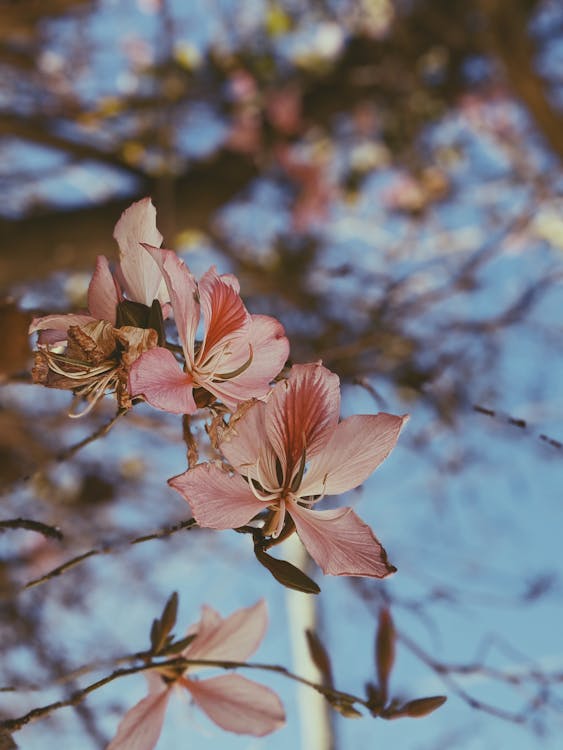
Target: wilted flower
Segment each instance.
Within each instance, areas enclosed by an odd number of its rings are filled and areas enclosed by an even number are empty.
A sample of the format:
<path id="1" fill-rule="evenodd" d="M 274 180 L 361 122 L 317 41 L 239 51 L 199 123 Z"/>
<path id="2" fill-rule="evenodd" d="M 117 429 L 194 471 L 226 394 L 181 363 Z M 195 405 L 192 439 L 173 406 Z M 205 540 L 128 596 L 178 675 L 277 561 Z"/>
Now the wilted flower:
<path id="1" fill-rule="evenodd" d="M 142 247 L 142 242 L 160 245 L 163 239 L 156 226 L 156 210 L 149 197 L 133 204 L 123 212 L 114 229 L 114 235 L 119 247 L 119 263 L 114 276 L 111 272 L 106 256 L 98 256 L 95 270 L 88 288 L 88 314 L 55 314 L 33 319 L 29 333 L 39 332 L 39 345 L 50 344 L 66 340 L 66 334 L 70 326 L 83 326 L 101 319 L 115 326 L 133 322 L 129 319 L 119 320 L 124 310 L 127 317 L 127 307 L 119 304 L 126 302 L 147 308 L 145 314 L 147 318 L 154 299 L 164 303 L 168 302 L 167 292 L 158 266 Z"/>
<path id="2" fill-rule="evenodd" d="M 34 382 L 55 388 L 72 390 L 74 394 L 89 401 L 87 408 L 72 416 L 83 416 L 108 391 L 116 391 L 119 408 L 128 408 L 131 404 L 128 388 L 128 368 L 142 352 L 155 346 L 163 339 L 163 316 L 169 308 L 166 288 L 159 267 L 141 245 L 142 240 L 161 243 L 162 237 L 156 227 L 156 211 L 149 197 L 133 204 L 124 212 L 115 226 L 114 235 L 119 247 L 120 259 L 114 276 L 111 272 L 105 256 L 98 256 L 95 270 L 88 289 L 88 314 L 56 314 L 34 319 L 28 332 L 39 332 L 38 349 L 32 374 Z"/>
<path id="3" fill-rule="evenodd" d="M 158 347 L 147 352 L 133 365 L 130 374 L 130 390 L 133 395 L 142 395 L 153 406 L 173 413 L 190 414 L 196 411 L 197 405 L 194 399 L 194 388 L 202 389 L 221 401 L 231 410 L 241 402 L 254 397 L 261 398 L 268 393 L 271 381 L 281 370 L 288 356 L 289 344 L 282 325 L 270 316 L 249 314 L 240 298 L 238 280 L 232 275 L 218 275 L 213 266 L 197 282 L 182 260 L 172 251 L 146 246 L 147 252 L 158 263 L 167 286 L 185 360 L 185 369 L 181 369 L 175 357 L 169 349 Z M 196 343 L 196 335 L 203 314 L 203 340 Z"/>
<path id="4" fill-rule="evenodd" d="M 246 524 L 257 515 L 267 511 L 263 534 L 274 538 L 295 528 L 301 540 L 315 561 L 327 574 L 367 576 L 382 578 L 395 570 L 387 561 L 386 553 L 370 528 L 349 508 L 318 511 L 312 509 L 325 495 L 341 494 L 360 485 L 393 449 L 406 418 L 384 413 L 348 417 L 339 423 L 340 397 L 339 378 L 320 364 L 294 365 L 288 379 L 276 384 L 266 403 L 257 401 L 244 405 L 234 414 L 228 427 L 219 438 L 219 448 L 234 469 L 231 473 L 219 465 L 204 463 L 168 481 L 190 504 L 194 517 L 200 526 L 218 529 L 236 528 Z"/>
<path id="5" fill-rule="evenodd" d="M 285 721 L 284 709 L 277 695 L 268 688 L 235 673 L 198 680 L 192 679 L 188 676 L 203 668 L 194 665 L 182 670 L 163 667 L 160 673 L 156 670 L 147 673 L 150 694 L 129 710 L 120 723 L 117 734 L 106 750 L 153 750 L 160 735 L 169 698 L 176 688 L 186 688 L 195 702 L 219 727 L 234 733 L 261 736 L 271 733 L 282 726 Z M 201 621 L 188 631 L 197 635 L 181 655 L 184 659 L 218 661 L 244 661 L 256 650 L 264 635 L 267 625 L 267 615 L 265 603 L 261 601 L 252 607 L 238 610 L 226 619 L 207 606 L 203 608 Z"/>

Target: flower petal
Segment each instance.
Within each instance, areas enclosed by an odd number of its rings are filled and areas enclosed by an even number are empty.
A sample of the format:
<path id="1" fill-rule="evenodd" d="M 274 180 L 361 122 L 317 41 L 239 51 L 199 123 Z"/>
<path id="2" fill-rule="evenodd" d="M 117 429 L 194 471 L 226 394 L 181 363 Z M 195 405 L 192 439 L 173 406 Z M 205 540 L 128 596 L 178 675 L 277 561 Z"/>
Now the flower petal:
<path id="1" fill-rule="evenodd" d="M 238 293 L 231 283 L 227 282 L 217 274 L 214 265 L 202 277 L 199 282 L 199 288 L 202 310 L 205 322 L 205 335 L 199 360 L 203 366 L 206 359 L 214 353 L 215 347 L 222 342 L 243 337 L 246 339 L 250 322 L 250 317 Z M 225 370 L 233 370 L 230 364 L 230 358 Z M 248 357 L 248 347 L 246 346 L 246 357 Z"/>
<path id="2" fill-rule="evenodd" d="M 268 621 L 266 603 L 262 600 L 253 606 L 237 610 L 230 616 L 224 619 L 208 607 L 204 607 L 202 619 L 198 628 L 196 637 L 183 654 L 187 659 L 202 659 L 230 661 L 245 661 L 256 651 L 266 632 Z"/>
<path id="3" fill-rule="evenodd" d="M 216 677 L 196 682 L 187 679 L 189 689 L 195 702 L 209 717 L 212 721 L 225 730 L 239 734 L 248 734 L 256 736 L 263 736 L 272 732 L 285 724 L 285 714 L 283 706 L 277 695 L 267 687 L 235 674 Z"/>
<path id="4" fill-rule="evenodd" d="M 283 367 L 289 354 L 289 343 L 282 325 L 274 318 L 262 315 L 252 315 L 251 319 L 248 339 L 242 339 L 237 351 L 234 343 L 232 355 L 227 361 L 229 369 L 233 371 L 247 360 L 250 352 L 252 359 L 248 368 L 236 377 L 219 383 L 214 382 L 207 387 L 229 408 L 233 409 L 240 403 L 251 398 L 263 398 L 270 392 L 270 383 Z"/>
<path id="5" fill-rule="evenodd" d="M 167 481 L 186 499 L 199 526 L 217 529 L 227 529 L 236 528 L 247 523 L 258 513 L 266 508 L 266 504 L 256 498 L 243 478 L 238 475 L 232 475 L 212 464 L 203 463 Z"/>
<path id="6" fill-rule="evenodd" d="M 299 491 L 300 496 L 323 494 L 339 494 L 359 486 L 383 461 L 389 454 L 395 445 L 403 424 L 408 420 L 407 415 L 401 417 L 385 413 L 380 413 L 375 415 L 354 415 L 342 421 L 337 427 L 323 451 L 312 459 Z"/>
<path id="7" fill-rule="evenodd" d="M 338 422 L 340 403 L 339 378 L 319 363 L 303 365 L 294 365 L 291 370 L 288 379 L 277 383 L 266 406 L 266 429 L 271 443 L 283 466 L 287 468 L 290 474 L 299 463 L 305 450 L 308 459 L 321 451 L 328 441 Z"/>
<path id="8" fill-rule="evenodd" d="M 142 354 L 132 365 L 129 375 L 129 391 L 132 396 L 142 395 L 148 403 L 157 408 L 176 414 L 193 414 L 197 409 L 193 396 L 192 380 L 189 375 L 181 371 L 178 363 L 170 351 L 161 347 L 157 347 Z"/>
<path id="9" fill-rule="evenodd" d="M 264 420 L 265 406 L 264 402 L 258 401 L 249 401 L 242 404 L 239 408 L 231 417 L 228 428 L 219 431 L 219 449 L 233 467 L 242 475 L 257 478 L 255 468 L 256 463 L 264 448 L 268 443 Z"/>
<path id="10" fill-rule="evenodd" d="M 177 329 L 188 365 L 192 368 L 194 363 L 194 353 L 195 339 L 200 317 L 200 309 L 198 288 L 195 279 L 185 264 L 173 251 L 162 249 L 145 244 L 145 252 L 149 254 L 157 264 L 162 274 L 170 297 Z"/>
<path id="11" fill-rule="evenodd" d="M 53 314 L 32 319 L 29 329 L 29 334 L 39 331 L 38 344 L 43 345 L 66 341 L 68 328 L 71 326 L 77 326 L 82 327 L 89 323 L 96 322 L 96 318 L 86 314 Z"/>
<path id="12" fill-rule="evenodd" d="M 161 680 L 162 688 L 159 692 L 152 692 L 127 712 L 119 724 L 117 734 L 107 748 L 107 750 L 151 750 L 155 747 L 161 732 L 167 705 L 171 692 Z"/>
<path id="13" fill-rule="evenodd" d="M 335 575 L 349 575 L 382 578 L 397 570 L 388 563 L 386 552 L 373 533 L 370 527 L 357 516 L 351 508 L 322 511 L 312 511 L 292 503 L 288 510 L 295 524 L 298 535 L 311 556 L 326 574 Z"/>
<path id="14" fill-rule="evenodd" d="M 113 276 L 110 270 L 108 261 L 106 257 L 101 255 L 97 257 L 95 270 L 88 288 L 88 307 L 92 316 L 100 320 L 106 320 L 115 326 L 116 322 L 116 310 L 119 299 L 119 291 L 117 287 Z"/>
<path id="15" fill-rule="evenodd" d="M 120 255 L 120 266 L 127 295 L 131 300 L 150 306 L 155 298 L 163 302 L 169 301 L 166 290 L 159 268 L 151 257 L 143 249 L 140 243 L 146 243 L 159 247 L 162 242 L 162 236 L 156 226 L 156 210 L 150 198 L 145 198 L 133 204 L 123 212 L 115 227 L 113 235 L 119 245 Z"/>

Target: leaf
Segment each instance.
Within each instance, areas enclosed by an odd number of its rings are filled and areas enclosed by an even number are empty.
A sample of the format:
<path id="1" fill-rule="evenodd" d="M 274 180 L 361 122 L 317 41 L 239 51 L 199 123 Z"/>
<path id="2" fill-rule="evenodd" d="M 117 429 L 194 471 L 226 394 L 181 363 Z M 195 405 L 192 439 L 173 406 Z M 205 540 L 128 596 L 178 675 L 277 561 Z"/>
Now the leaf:
<path id="1" fill-rule="evenodd" d="M 377 673 L 382 702 L 385 703 L 388 692 L 388 681 L 391 673 L 395 658 L 395 643 L 396 635 L 394 626 L 389 609 L 383 607 L 380 612 L 378 628 L 376 638 L 376 663 Z"/>
<path id="2" fill-rule="evenodd" d="M 256 546 L 254 550 L 257 559 L 273 576 L 277 581 L 288 588 L 302 592 L 316 594 L 320 593 L 320 587 L 311 579 L 295 566 L 286 561 L 271 557 L 262 549 Z"/>
<path id="3" fill-rule="evenodd" d="M 333 678 L 330 657 L 319 637 L 312 629 L 306 629 L 305 633 L 309 649 L 313 662 L 323 677 L 323 684 L 329 687 L 333 687 Z"/>

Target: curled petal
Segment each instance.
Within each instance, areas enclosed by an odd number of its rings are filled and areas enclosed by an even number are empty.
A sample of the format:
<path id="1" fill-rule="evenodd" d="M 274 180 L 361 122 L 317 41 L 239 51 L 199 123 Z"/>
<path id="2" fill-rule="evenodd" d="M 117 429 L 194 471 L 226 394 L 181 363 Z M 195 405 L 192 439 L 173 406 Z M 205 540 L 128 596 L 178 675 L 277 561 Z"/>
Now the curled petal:
<path id="1" fill-rule="evenodd" d="M 204 607 L 202 619 L 198 628 L 196 637 L 183 654 L 188 659 L 202 659 L 232 661 L 243 661 L 249 658 L 257 649 L 265 634 L 268 621 L 266 603 L 262 600 L 253 606 L 238 610 L 228 617 L 224 619 L 208 607 Z"/>
<path id="2" fill-rule="evenodd" d="M 172 691 L 161 681 L 162 689 L 152 692 L 127 712 L 120 723 L 115 737 L 109 745 L 106 750 L 153 750 L 159 738 L 161 732 L 168 700 Z"/>
<path id="3" fill-rule="evenodd" d="M 236 528 L 246 524 L 257 514 L 266 508 L 266 504 L 256 498 L 245 481 L 238 475 L 232 475 L 212 464 L 203 463 L 167 481 L 186 499 L 199 526 L 217 529 L 227 529 Z"/>
<path id="4" fill-rule="evenodd" d="M 197 409 L 193 396 L 193 384 L 190 376 L 182 371 L 172 353 L 168 350 L 161 347 L 156 347 L 144 353 L 132 364 L 129 376 L 129 391 L 132 396 L 142 395 L 148 403 L 157 408 L 176 414 L 193 414 Z"/>
<path id="5" fill-rule="evenodd" d="M 42 345 L 53 344 L 66 341 L 68 328 L 71 326 L 83 327 L 89 323 L 96 322 L 96 318 L 86 314 L 54 314 L 33 319 L 29 328 L 29 334 L 39 332 L 38 343 Z"/>
<path id="6" fill-rule="evenodd" d="M 295 504 L 288 509 L 295 524 L 298 535 L 309 553 L 325 574 L 336 575 L 347 575 L 383 578 L 397 570 L 387 562 L 386 552 L 373 533 L 370 527 L 357 516 L 351 508 L 322 511 L 309 510 Z"/>
<path id="7" fill-rule="evenodd" d="M 250 322 L 250 317 L 238 293 L 233 286 L 217 274 L 213 266 L 200 279 L 199 286 L 201 304 L 205 322 L 205 333 L 200 360 L 201 364 L 205 365 L 205 360 L 214 353 L 214 349 L 220 344 L 233 339 L 246 338 L 247 333 Z M 228 371 L 234 369 L 229 357 L 227 367 Z M 245 357 L 248 357 L 248 347 L 246 346 Z"/>
<path id="8" fill-rule="evenodd" d="M 100 320 L 105 320 L 114 325 L 116 324 L 116 309 L 117 305 L 120 300 L 120 294 L 110 269 L 106 256 L 98 256 L 96 262 L 96 267 L 88 288 L 88 307 L 91 315 Z"/>
<path id="9" fill-rule="evenodd" d="M 158 299 L 162 302 L 169 301 L 160 270 L 152 258 L 143 250 L 142 243 L 159 247 L 162 242 L 162 236 L 156 226 L 156 210 L 150 198 L 145 198 L 133 204 L 123 212 L 115 227 L 113 235 L 118 244 L 120 252 L 120 266 L 126 293 L 130 300 L 142 303 L 150 307 L 154 299 Z"/>
<path id="10" fill-rule="evenodd" d="M 171 302 L 177 328 L 186 359 L 190 367 L 193 367 L 195 339 L 200 317 L 200 309 L 198 289 L 195 279 L 185 264 L 173 251 L 162 249 L 145 244 L 144 249 L 156 262 L 163 276 Z"/>
<path id="11" fill-rule="evenodd" d="M 212 721 L 225 730 L 239 734 L 248 734 L 256 736 L 263 736 L 272 732 L 285 724 L 285 713 L 279 697 L 269 688 L 238 675 L 226 675 L 198 681 L 185 680 L 195 702 L 209 717 Z"/>
<path id="12" fill-rule="evenodd" d="M 380 413 L 375 415 L 354 415 L 342 421 L 337 427 L 322 452 L 313 458 L 300 488 L 300 496 L 323 494 L 339 494 L 359 486 L 383 461 L 389 454 L 395 445 L 402 427 L 407 420 L 407 416 L 401 417 L 385 413 Z"/>
<path id="13" fill-rule="evenodd" d="M 289 343 L 282 325 L 274 318 L 262 315 L 252 315 L 250 325 L 248 339 L 242 339 L 239 346 L 233 345 L 233 352 L 227 361 L 230 368 L 235 369 L 238 364 L 244 363 L 247 358 L 250 346 L 251 358 L 249 366 L 237 377 L 217 383 L 212 383 L 208 387 L 227 407 L 233 409 L 240 403 L 251 398 L 262 398 L 269 394 L 271 381 L 279 374 L 287 359 L 289 352 Z"/>
<path id="14" fill-rule="evenodd" d="M 318 363 L 303 365 L 294 365 L 287 380 L 281 381 L 275 386 L 266 407 L 266 427 L 270 441 L 283 466 L 291 473 L 301 460 L 304 450 L 308 459 L 321 451 L 328 441 L 338 422 L 340 403 L 339 381 L 338 376 Z"/>

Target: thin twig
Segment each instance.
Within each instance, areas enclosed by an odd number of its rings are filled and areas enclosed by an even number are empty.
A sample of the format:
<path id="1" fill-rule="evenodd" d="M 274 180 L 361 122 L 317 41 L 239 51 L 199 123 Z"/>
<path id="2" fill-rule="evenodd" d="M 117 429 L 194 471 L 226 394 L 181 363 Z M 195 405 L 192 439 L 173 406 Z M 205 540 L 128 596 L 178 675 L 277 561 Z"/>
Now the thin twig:
<path id="1" fill-rule="evenodd" d="M 139 544 L 151 540 L 164 538 L 170 536 L 178 531 L 191 529 L 197 525 L 195 519 L 191 518 L 186 520 L 165 528 L 139 536 L 131 540 L 127 540 L 116 544 L 92 549 L 79 555 L 52 569 L 40 577 L 31 581 L 24 585 L 23 590 L 32 588 L 59 576 L 90 558 L 99 555 L 112 554 L 130 546 Z"/>
<path id="2" fill-rule="evenodd" d="M 529 427 L 528 423 L 522 418 L 516 418 L 509 415 L 502 414 L 492 409 L 478 405 L 474 405 L 473 410 L 478 413 L 489 417 L 493 419 L 502 420 L 506 423 L 522 430 L 527 430 Z M 563 450 L 563 442 L 552 438 L 544 434 L 535 435 L 538 439 L 559 450 Z"/>
<path id="3" fill-rule="evenodd" d="M 199 451 L 198 444 L 191 430 L 191 416 L 185 413 L 182 417 L 182 428 L 183 438 L 187 448 L 187 456 L 188 468 L 193 468 L 198 463 L 199 455 Z"/>
<path id="4" fill-rule="evenodd" d="M 63 533 L 58 527 L 54 527 L 41 522 L 30 519 L 17 518 L 17 519 L 0 520 L 0 530 L 8 528 L 15 529 L 24 529 L 34 531 L 41 534 L 46 537 L 53 538 L 59 540 L 63 540 Z"/>
<path id="5" fill-rule="evenodd" d="M 293 673 L 283 666 L 258 663 L 247 663 L 241 662 L 198 659 L 187 659 L 181 657 L 162 662 L 154 662 L 131 667 L 118 669 L 108 675 L 73 693 L 69 698 L 61 700 L 33 709 L 26 714 L 14 719 L 10 719 L 0 722 L 0 727 L 11 732 L 17 731 L 27 725 L 40 719 L 61 708 L 79 705 L 89 694 L 119 678 L 154 669 L 168 669 L 185 671 L 188 667 L 213 667 L 228 670 L 241 668 L 273 672 L 281 674 L 290 679 L 310 687 L 323 695 L 334 705 L 351 705 L 357 703 L 369 709 L 368 704 L 363 698 L 315 683 Z"/>
<path id="6" fill-rule="evenodd" d="M 56 461 L 60 463 L 72 457 L 83 448 L 104 436 L 108 433 L 118 420 L 126 414 L 127 410 L 123 409 L 119 409 L 115 415 L 106 423 L 100 426 L 95 432 L 78 442 L 67 448 L 57 455 Z"/>

